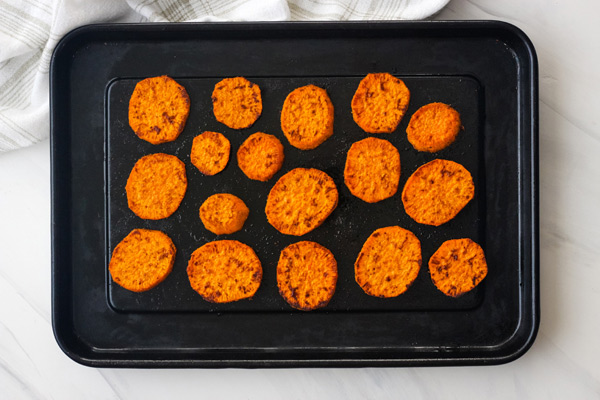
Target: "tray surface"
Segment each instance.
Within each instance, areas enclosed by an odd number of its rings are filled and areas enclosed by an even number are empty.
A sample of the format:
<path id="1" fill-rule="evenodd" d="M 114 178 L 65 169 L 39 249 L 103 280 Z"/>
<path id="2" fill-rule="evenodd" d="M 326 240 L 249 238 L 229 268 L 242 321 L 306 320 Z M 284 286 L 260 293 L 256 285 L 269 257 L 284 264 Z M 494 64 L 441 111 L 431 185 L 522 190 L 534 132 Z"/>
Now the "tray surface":
<path id="1" fill-rule="evenodd" d="M 532 344 L 539 320 L 537 281 L 537 68 L 534 51 L 524 35 L 509 25 L 494 22 L 432 23 L 262 24 L 212 24 L 90 26 L 66 35 L 54 54 L 51 75 L 53 198 L 53 319 L 56 337 L 63 350 L 78 362 L 98 366 L 256 366 L 476 364 L 505 362 L 518 357 Z M 263 265 L 263 283 L 253 299 L 227 304 L 208 304 L 190 288 L 185 269 L 192 251 L 206 242 L 225 238 L 241 240 L 255 249 Z M 366 238 L 378 227 L 399 225 L 414 232 L 422 243 L 423 265 L 416 281 L 406 293 L 392 300 L 368 297 L 354 281 L 354 262 Z M 315 167 L 327 172 L 335 181 L 340 195 L 338 207 L 322 226 L 302 237 L 284 236 L 268 224 L 263 210 L 268 192 L 279 177 L 295 167 Z M 418 224 L 405 214 L 400 198 L 403 185 L 417 167 L 438 157 L 460 162 L 474 175 L 476 197 L 451 221 L 437 228 Z M 307 314 L 293 309 L 278 295 L 275 268 L 281 249 L 299 240 L 313 240 L 330 249 L 338 260 L 339 278 L 335 295 L 327 307 Z M 127 104 L 136 83 L 144 77 L 167 74 L 186 87 L 191 99 L 190 117 L 179 139 L 156 147 L 137 138 L 127 124 Z M 176 155 L 186 164 L 189 191 L 174 216 L 158 221 L 141 220 L 128 209 L 124 186 L 133 165 L 143 155 L 160 152 Z M 173 273 L 156 288 L 144 293 L 128 292 L 112 282 L 106 268 L 114 246 L 134 228 L 160 229 L 172 238 L 178 250 Z M 342 180 L 346 153 L 353 142 L 371 136 L 386 138 L 399 149 L 401 158 L 400 187 L 395 197 L 370 205 L 351 195 Z M 410 107 L 394 134 L 368 135 L 353 122 L 349 103 L 361 78 L 368 72 L 390 72 L 404 80 L 411 91 Z M 334 135 L 316 150 L 302 151 L 291 147 L 280 130 L 279 115 L 285 96 L 296 87 L 312 83 L 327 89 L 335 108 Z M 490 271 L 487 278 L 473 291 L 456 299 L 445 296 L 431 284 L 426 261 L 445 239 L 470 237 L 484 247 Z M 263 114 L 251 128 L 241 131 L 232 130 L 214 120 L 210 98 L 215 82 L 229 76 L 245 76 L 262 87 Z M 421 106 L 434 101 L 449 103 L 460 113 L 464 129 L 451 147 L 434 154 L 416 152 L 406 139 L 405 129 L 411 115 Z M 276 135 L 285 146 L 285 163 L 270 182 L 250 181 L 238 168 L 234 153 L 245 138 L 256 130 Z M 219 237 L 205 230 L 198 217 L 198 207 L 209 196 L 223 191 L 242 197 L 252 212 L 242 232 Z M 189 161 L 193 137 L 207 129 L 225 134 L 233 146 L 230 161 L 224 172 L 212 177 L 203 176 Z"/>
<path id="2" fill-rule="evenodd" d="M 349 104 L 362 77 L 249 78 L 261 87 L 263 101 L 263 114 L 257 123 L 243 132 L 232 130 L 217 122 L 213 116 L 210 95 L 218 79 L 176 79 L 188 90 L 192 105 L 187 126 L 177 141 L 156 147 L 138 139 L 127 124 L 127 103 L 138 79 L 114 80 L 109 88 L 108 101 L 108 212 L 109 255 L 122 238 L 135 228 L 159 229 L 171 236 L 178 249 L 174 271 L 156 290 L 140 293 L 129 292 L 108 279 L 110 303 L 118 311 L 293 311 L 278 294 L 275 273 L 280 251 L 286 246 L 301 240 L 314 240 L 331 250 L 338 261 L 339 279 L 335 294 L 328 306 L 318 311 L 389 310 L 433 310 L 474 308 L 481 300 L 481 287 L 457 299 L 448 298 L 435 288 L 429 278 L 426 262 L 442 242 L 451 238 L 468 237 L 482 244 L 485 217 L 484 196 L 478 196 L 452 222 L 437 228 L 418 224 L 405 214 L 400 197 L 401 189 L 410 175 L 419 166 L 437 157 L 458 161 L 471 171 L 478 191 L 485 192 L 484 183 L 479 174 L 481 156 L 479 126 L 479 84 L 471 78 L 457 76 L 401 77 L 412 91 L 410 108 L 395 134 L 377 136 L 390 140 L 401 152 L 402 174 L 398 192 L 395 196 L 375 204 L 368 204 L 350 194 L 343 177 L 346 154 L 352 143 L 368 136 L 353 122 Z M 263 284 L 252 300 L 219 305 L 206 302 L 191 289 L 186 274 L 187 261 L 197 247 L 218 237 L 204 229 L 198 215 L 199 206 L 210 194 L 231 193 L 243 199 L 252 211 L 243 231 L 218 238 L 236 239 L 251 246 L 257 253 L 264 267 Z M 418 279 L 404 295 L 389 300 L 367 296 L 354 281 L 354 262 L 365 240 L 375 229 L 395 224 L 408 229 L 421 238 L 424 264 Z M 340 195 L 338 207 L 322 226 L 302 237 L 284 236 L 268 224 L 264 211 L 267 197 L 272 186 L 279 177 L 295 167 L 317 168 L 329 174 L 337 184 Z M 180 208 L 172 217 L 159 221 L 143 221 L 129 210 L 124 189 L 130 171 L 139 157 L 156 152 L 174 154 L 186 163 L 189 189 Z M 279 116 L 285 96 L 294 89 L 312 83 L 326 89 L 335 107 L 335 136 L 316 149 L 309 151 L 298 150 L 289 145 L 279 126 Z M 412 148 L 404 133 L 410 115 L 421 106 L 437 100 L 453 105 L 461 114 L 465 129 L 454 144 L 444 151 L 433 154 L 420 154 Z M 272 132 L 284 143 L 286 157 L 284 166 L 270 182 L 251 181 L 240 170 L 235 159 L 235 152 L 248 135 L 257 131 Z M 224 171 L 214 176 L 204 176 L 189 162 L 193 137 L 205 130 L 222 131 L 232 142 L 232 158 Z"/>

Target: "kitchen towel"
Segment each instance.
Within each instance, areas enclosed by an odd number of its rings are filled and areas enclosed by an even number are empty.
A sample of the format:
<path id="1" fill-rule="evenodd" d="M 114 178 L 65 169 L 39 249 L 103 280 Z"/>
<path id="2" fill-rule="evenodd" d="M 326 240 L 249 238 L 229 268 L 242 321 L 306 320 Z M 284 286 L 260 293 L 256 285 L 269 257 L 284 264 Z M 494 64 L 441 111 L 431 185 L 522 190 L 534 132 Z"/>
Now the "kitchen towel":
<path id="1" fill-rule="evenodd" d="M 321 20 L 413 20 L 426 18 L 437 12 L 447 4 L 448 0 L 219 0 L 55 0 L 0 0 L 0 153 L 34 144 L 49 136 L 49 98 L 48 73 L 52 51 L 62 36 L 78 26 L 96 23 L 184 22 L 251 21 Z"/>

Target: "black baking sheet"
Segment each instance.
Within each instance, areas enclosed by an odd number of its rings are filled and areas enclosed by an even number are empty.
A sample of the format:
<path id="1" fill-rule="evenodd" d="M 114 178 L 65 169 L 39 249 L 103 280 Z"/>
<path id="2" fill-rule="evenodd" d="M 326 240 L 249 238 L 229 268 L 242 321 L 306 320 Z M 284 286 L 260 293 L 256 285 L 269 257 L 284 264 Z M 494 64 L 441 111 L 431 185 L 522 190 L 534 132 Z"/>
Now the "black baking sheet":
<path id="1" fill-rule="evenodd" d="M 261 366 L 474 364 L 497 363 L 516 358 L 531 345 L 539 319 L 537 287 L 537 69 L 534 50 L 522 33 L 509 25 L 492 22 L 375 23 L 116 25 L 86 27 L 67 35 L 55 52 L 51 70 L 53 201 L 53 321 L 57 340 L 65 352 L 81 363 L 98 366 Z M 190 254 L 205 242 L 224 238 L 236 239 L 253 246 L 263 264 L 263 283 L 253 299 L 227 304 L 208 304 L 190 288 L 185 271 Z M 364 241 L 377 228 L 397 224 L 414 232 L 423 246 L 423 266 L 415 283 L 405 294 L 391 300 L 366 296 L 354 281 L 353 264 Z M 341 197 L 337 208 L 321 227 L 300 238 L 280 234 L 267 223 L 264 213 L 265 198 L 276 179 L 295 167 L 316 167 L 328 173 L 335 180 Z M 438 157 L 460 162 L 474 175 L 476 197 L 451 221 L 437 228 L 415 223 L 403 210 L 400 195 L 404 182 L 417 167 Z M 329 248 L 338 260 L 339 278 L 335 296 L 326 308 L 309 313 L 293 310 L 277 293 L 275 267 L 281 248 L 300 240 L 314 240 Z M 185 86 L 191 98 L 191 112 L 184 131 L 175 142 L 154 146 L 137 138 L 127 124 L 127 103 L 137 80 L 166 73 Z M 179 248 L 173 272 L 160 286 L 145 293 L 130 293 L 112 282 L 106 269 L 113 247 L 134 228 L 163 229 Z M 189 184 L 185 199 L 172 217 L 158 221 L 141 220 L 128 209 L 124 186 L 133 164 L 142 156 L 157 152 L 172 153 L 185 162 Z M 369 136 L 385 137 L 399 149 L 401 157 L 400 189 L 395 197 L 369 205 L 351 195 L 343 182 L 344 156 L 352 143 Z M 360 79 L 367 73 L 386 71 L 402 78 L 412 92 L 408 113 L 392 135 L 367 135 L 352 121 L 349 104 Z M 327 89 L 335 108 L 334 136 L 313 151 L 302 151 L 291 147 L 279 129 L 279 114 L 286 95 L 294 88 L 311 83 Z M 474 291 L 456 299 L 444 296 L 431 284 L 426 261 L 445 239 L 471 237 L 485 249 L 490 270 L 487 278 Z M 250 129 L 234 131 L 215 121 L 209 97 L 216 82 L 229 76 L 245 76 L 262 87 L 263 115 Z M 411 114 L 422 105 L 438 100 L 459 110 L 465 128 L 452 146 L 435 154 L 416 152 L 406 139 L 405 129 Z M 244 138 L 258 130 L 275 135 L 284 143 L 286 158 L 282 169 L 269 183 L 250 181 L 238 169 L 234 154 Z M 198 207 L 211 193 L 230 192 L 242 198 L 252 211 L 242 232 L 218 237 L 204 229 L 198 217 Z M 226 170 L 213 177 L 203 176 L 188 160 L 193 137 L 207 129 L 224 133 L 232 144 L 232 156 Z"/>
<path id="2" fill-rule="evenodd" d="M 411 101 L 405 118 L 394 133 L 376 136 L 387 139 L 399 149 L 401 156 L 401 179 L 398 194 L 376 204 L 369 204 L 351 195 L 344 183 L 343 171 L 347 152 L 352 143 L 369 136 L 354 123 L 350 110 L 351 99 L 362 77 L 330 77 L 248 78 L 260 86 L 263 99 L 263 114 L 253 126 L 243 131 L 232 130 L 216 121 L 212 112 L 211 93 L 220 78 L 190 79 L 176 79 L 185 87 L 191 99 L 191 110 L 187 126 L 175 142 L 155 146 L 139 139 L 128 125 L 128 101 L 139 79 L 123 79 L 112 82 L 108 91 L 107 107 L 108 145 L 108 212 L 109 256 L 117 244 L 132 230 L 137 228 L 160 229 L 173 239 L 178 251 L 172 274 L 155 289 L 142 293 L 128 292 L 108 278 L 110 304 L 119 311 L 294 311 L 278 294 L 276 279 L 276 267 L 280 252 L 285 247 L 300 240 L 316 241 L 331 250 L 338 263 L 339 278 L 336 292 L 328 306 L 318 311 L 391 310 L 436 310 L 473 308 L 480 303 L 484 284 L 464 296 L 455 299 L 445 296 L 432 285 L 426 266 L 428 259 L 444 240 L 467 237 L 482 245 L 485 217 L 485 196 L 478 196 L 451 222 L 439 227 L 420 225 L 405 214 L 401 200 L 402 187 L 412 172 L 421 165 L 438 157 L 462 163 L 472 174 L 478 192 L 485 192 L 481 171 L 479 83 L 472 78 L 464 76 L 402 77 L 411 91 Z M 256 252 L 263 265 L 263 279 L 261 287 L 252 299 L 228 304 L 214 304 L 204 301 L 190 286 L 186 272 L 187 263 L 193 251 L 203 243 L 224 238 L 238 240 L 251 246 Z M 367 296 L 354 281 L 354 263 L 365 240 L 375 229 L 397 224 L 412 231 L 421 240 L 424 266 L 416 281 L 404 295 L 389 299 Z M 337 208 L 321 227 L 301 237 L 283 235 L 269 225 L 264 211 L 269 190 L 280 176 L 296 167 L 317 168 L 329 174 L 339 187 L 339 202 Z M 139 157 L 156 152 L 163 152 L 175 155 L 185 162 L 188 176 L 188 191 L 179 209 L 171 217 L 158 221 L 145 221 L 136 216 L 128 207 L 124 188 L 131 169 Z M 309 84 L 315 84 L 327 90 L 334 106 L 334 135 L 318 148 L 304 152 L 289 145 L 280 128 L 280 112 L 286 96 L 294 89 Z M 434 154 L 416 152 L 407 140 L 405 132 L 410 115 L 420 107 L 435 101 L 451 104 L 462 116 L 463 130 L 456 142 L 445 150 Z M 285 160 L 282 169 L 268 182 L 253 181 L 247 178 L 236 164 L 235 153 L 248 134 L 259 131 L 275 134 L 285 146 Z M 205 229 L 199 218 L 199 207 L 206 198 L 216 193 L 231 193 L 241 198 L 252 211 L 242 231 L 218 237 Z M 212 176 L 204 176 L 190 163 L 190 152 L 194 136 L 206 130 L 223 132 L 232 144 L 231 161 L 222 173 Z"/>

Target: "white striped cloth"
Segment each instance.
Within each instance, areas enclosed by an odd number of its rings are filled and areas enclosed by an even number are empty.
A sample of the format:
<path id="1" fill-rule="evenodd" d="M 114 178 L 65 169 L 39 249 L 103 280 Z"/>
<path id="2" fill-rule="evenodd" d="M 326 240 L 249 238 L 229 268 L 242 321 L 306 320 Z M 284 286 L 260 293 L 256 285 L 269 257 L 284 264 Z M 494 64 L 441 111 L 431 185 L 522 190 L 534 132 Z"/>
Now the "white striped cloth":
<path id="1" fill-rule="evenodd" d="M 48 72 L 52 51 L 61 37 L 74 28 L 85 24 L 117 22 L 246 21 L 323 20 L 390 20 L 423 19 L 435 13 L 447 4 L 449 0 L 222 0 L 53 0 L 0 0 L 0 152 L 27 146 L 47 138 L 49 134 L 49 111 Z"/>

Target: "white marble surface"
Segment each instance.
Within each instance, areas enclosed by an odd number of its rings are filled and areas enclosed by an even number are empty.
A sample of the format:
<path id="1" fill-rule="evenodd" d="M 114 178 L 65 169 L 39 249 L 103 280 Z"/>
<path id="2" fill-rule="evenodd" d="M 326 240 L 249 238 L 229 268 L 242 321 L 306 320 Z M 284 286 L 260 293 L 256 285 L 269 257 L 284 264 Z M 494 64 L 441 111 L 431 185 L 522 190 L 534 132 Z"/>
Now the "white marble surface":
<path id="1" fill-rule="evenodd" d="M 600 303 L 600 98 L 600 22 L 600 3 L 593 0 L 560 1 L 556 0 L 465 1 L 454 0 L 435 18 L 440 19 L 498 19 L 513 23 L 529 35 L 537 49 L 540 67 L 540 179 L 541 217 L 541 290 L 542 320 L 536 343 L 522 358 L 503 366 L 447 368 L 223 370 L 137 370 L 93 369 L 76 364 L 64 355 L 55 342 L 51 327 L 50 294 L 50 198 L 48 141 L 26 149 L 0 155 L 0 399 L 59 399 L 242 398 L 246 399 L 355 398 L 393 399 L 401 398 L 520 399 L 600 399 L 600 317 L 598 310 Z"/>

